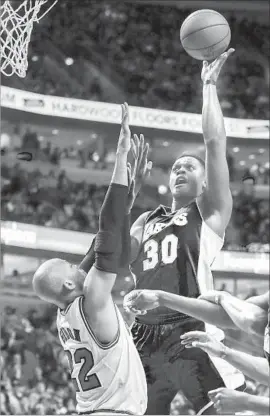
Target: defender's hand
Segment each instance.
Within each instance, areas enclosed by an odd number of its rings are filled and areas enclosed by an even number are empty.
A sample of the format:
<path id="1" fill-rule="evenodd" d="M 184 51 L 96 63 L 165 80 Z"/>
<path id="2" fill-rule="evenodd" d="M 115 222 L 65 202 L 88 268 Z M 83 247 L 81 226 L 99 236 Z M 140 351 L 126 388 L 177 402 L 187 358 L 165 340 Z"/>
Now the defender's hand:
<path id="1" fill-rule="evenodd" d="M 133 159 L 132 164 L 128 164 L 129 193 L 128 198 L 127 208 L 127 212 L 129 213 L 140 190 L 143 185 L 149 176 L 151 172 L 152 166 L 152 162 L 148 161 L 149 144 L 144 142 L 144 137 L 141 133 L 140 140 L 137 135 L 134 135 L 134 140 L 131 141 L 131 147 Z"/>
<path id="2" fill-rule="evenodd" d="M 225 346 L 220 342 L 216 340 L 216 339 L 205 332 L 201 331 L 190 331 L 181 336 L 180 337 L 182 345 L 185 345 L 185 348 L 200 348 L 208 354 L 212 355 L 216 357 L 221 357 L 225 350 Z"/>
<path id="3" fill-rule="evenodd" d="M 210 64 L 206 61 L 203 62 L 203 66 L 201 76 L 201 78 L 204 84 L 208 81 L 214 82 L 215 84 L 217 80 L 222 67 L 228 58 L 235 50 L 231 48 L 226 52 L 225 52 L 221 55 L 214 61 Z"/>
<path id="4" fill-rule="evenodd" d="M 147 310 L 156 309 L 159 305 L 159 300 L 158 291 L 148 290 L 134 290 L 124 297 L 124 309 L 131 312 L 141 314 L 145 314 Z"/>
<path id="5" fill-rule="evenodd" d="M 219 414 L 234 414 L 237 412 L 241 412 L 247 410 L 247 395 L 246 393 L 226 388 L 219 388 L 208 392 L 208 396 L 213 403 L 215 407 Z"/>
<path id="6" fill-rule="evenodd" d="M 122 106 L 121 104 L 122 114 L 121 129 L 118 142 L 117 151 L 116 153 L 128 153 L 131 147 L 131 134 L 129 126 L 129 110 L 128 105 L 129 104 L 125 103 Z"/>

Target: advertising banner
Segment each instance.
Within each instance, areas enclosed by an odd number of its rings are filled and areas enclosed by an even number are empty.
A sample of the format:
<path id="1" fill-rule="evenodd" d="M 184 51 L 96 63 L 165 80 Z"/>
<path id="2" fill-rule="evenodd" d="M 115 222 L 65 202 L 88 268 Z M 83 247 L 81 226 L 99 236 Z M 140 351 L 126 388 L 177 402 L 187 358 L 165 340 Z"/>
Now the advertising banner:
<path id="1" fill-rule="evenodd" d="M 107 103 L 38 94 L 30 92 L 2 86 L 1 89 L 1 106 L 6 108 L 24 111 L 46 116 L 51 116 L 105 123 L 120 124 L 121 116 L 121 109 L 119 105 Z M 157 129 L 195 133 L 202 134 L 202 123 L 200 114 L 177 112 L 139 107 L 130 106 L 130 124 L 134 126 Z M 269 120 L 256 120 L 225 118 L 225 123 L 227 136 L 231 137 L 247 139 L 251 138 L 268 139 L 269 135 Z"/>

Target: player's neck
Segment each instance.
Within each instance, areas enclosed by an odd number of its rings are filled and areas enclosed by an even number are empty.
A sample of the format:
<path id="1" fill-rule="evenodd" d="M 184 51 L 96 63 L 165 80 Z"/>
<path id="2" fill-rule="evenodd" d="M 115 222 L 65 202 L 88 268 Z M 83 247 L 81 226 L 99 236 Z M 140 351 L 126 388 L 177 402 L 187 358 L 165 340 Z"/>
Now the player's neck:
<path id="1" fill-rule="evenodd" d="M 171 208 L 172 212 L 176 211 L 186 206 L 191 202 L 190 198 L 181 198 L 177 199 L 173 198 L 172 204 Z"/>

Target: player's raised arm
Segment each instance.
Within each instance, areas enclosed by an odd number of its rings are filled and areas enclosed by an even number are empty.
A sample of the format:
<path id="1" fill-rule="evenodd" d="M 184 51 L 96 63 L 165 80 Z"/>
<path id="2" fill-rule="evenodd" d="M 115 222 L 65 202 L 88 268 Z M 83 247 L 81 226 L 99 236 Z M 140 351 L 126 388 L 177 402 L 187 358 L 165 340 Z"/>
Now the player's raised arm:
<path id="1" fill-rule="evenodd" d="M 226 134 L 222 112 L 217 94 L 216 84 L 221 69 L 229 56 L 234 50 L 232 49 L 224 53 L 210 65 L 204 60 L 202 72 L 203 92 L 202 126 L 206 152 L 206 187 L 203 193 L 198 199 L 198 204 L 204 219 L 215 232 L 222 237 L 226 227 L 230 219 L 232 208 L 232 198 L 229 183 L 229 173 L 226 156 Z"/>
<path id="2" fill-rule="evenodd" d="M 104 308 L 107 304 L 111 297 L 111 291 L 114 284 L 119 265 L 119 259 L 121 254 L 122 246 L 121 236 L 122 232 L 122 228 L 126 211 L 128 192 L 128 184 L 127 159 L 131 144 L 130 133 L 128 122 L 128 106 L 122 104 L 122 125 L 117 148 L 115 165 L 110 185 L 101 209 L 99 220 L 99 230 L 96 236 L 94 247 L 95 255 L 95 263 L 88 274 L 85 281 L 84 287 L 85 303 L 89 316 L 99 310 Z"/>

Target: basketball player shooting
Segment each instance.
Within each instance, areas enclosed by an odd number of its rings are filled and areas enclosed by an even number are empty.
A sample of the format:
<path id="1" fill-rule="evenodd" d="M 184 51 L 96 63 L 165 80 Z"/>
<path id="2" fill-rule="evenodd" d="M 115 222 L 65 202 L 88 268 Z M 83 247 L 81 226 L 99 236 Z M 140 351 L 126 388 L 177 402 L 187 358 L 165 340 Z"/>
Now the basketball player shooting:
<path id="1" fill-rule="evenodd" d="M 210 266 L 223 245 L 224 233 L 232 212 L 232 199 L 229 183 L 229 174 L 226 157 L 226 135 L 223 117 L 217 94 L 216 84 L 222 67 L 234 50 L 230 49 L 212 63 L 204 62 L 201 75 L 203 83 L 203 99 L 202 122 L 206 158 L 202 153 L 186 151 L 177 159 L 172 168 L 170 178 L 170 188 L 173 200 L 171 208 L 160 206 L 154 211 L 145 213 L 138 218 L 131 228 L 132 250 L 131 269 L 136 279 L 136 289 L 162 290 L 187 297 L 196 298 L 201 294 L 213 288 L 213 280 Z M 223 371 L 226 364 L 218 371 L 205 352 L 187 350 L 180 344 L 180 335 L 192 330 L 205 330 L 204 323 L 187 315 L 175 312 L 164 306 L 160 306 L 144 315 L 137 315 L 132 328 L 133 339 L 138 350 L 145 369 L 148 387 L 148 401 L 147 414 L 169 414 L 171 402 L 178 391 L 182 390 L 196 411 L 205 414 L 214 414 L 209 404 L 208 391 L 225 386 L 225 378 L 232 382 L 231 374 L 236 372 L 235 368 L 226 369 L 226 377 Z M 241 373 L 239 378 L 235 378 L 236 388 L 245 382 Z"/>
<path id="2" fill-rule="evenodd" d="M 60 259 L 52 259 L 42 264 L 36 272 L 33 279 L 34 290 L 41 299 L 54 304 L 58 307 L 57 325 L 60 340 L 69 361 L 71 369 L 71 376 L 76 390 L 77 410 L 78 414 L 144 414 L 147 404 L 147 389 L 144 370 L 138 353 L 133 342 L 132 337 L 117 307 L 114 303 L 111 294 L 115 281 L 122 255 L 122 240 L 124 220 L 129 199 L 127 159 L 131 145 L 130 130 L 128 124 L 128 107 L 126 103 L 122 108 L 122 126 L 118 143 L 114 172 L 101 210 L 99 222 L 99 230 L 91 247 L 79 267 Z M 147 153 L 147 148 L 140 148 L 143 153 Z M 137 148 L 137 156 L 141 156 L 140 149 Z"/>

